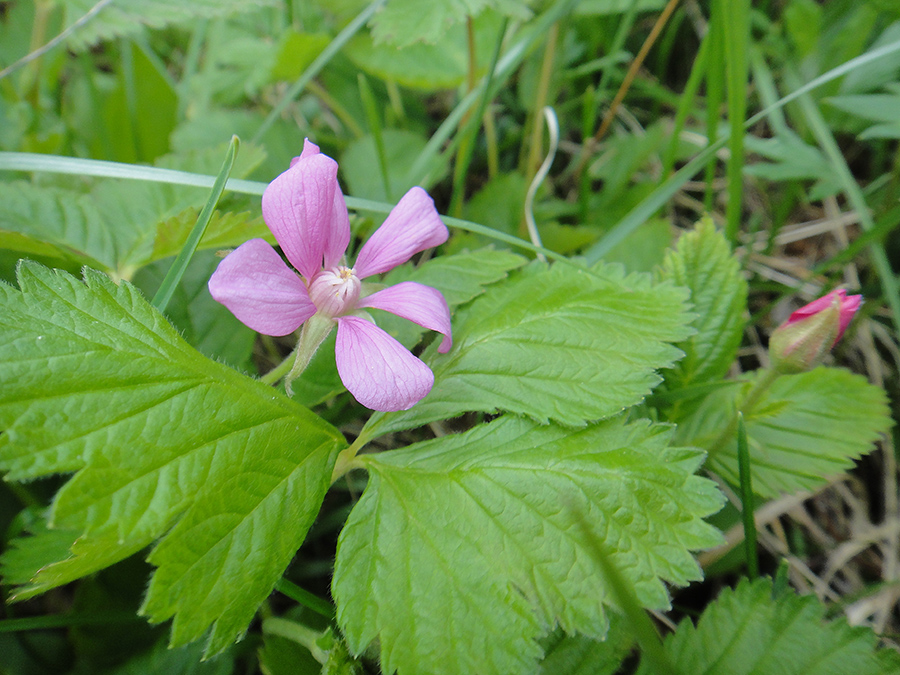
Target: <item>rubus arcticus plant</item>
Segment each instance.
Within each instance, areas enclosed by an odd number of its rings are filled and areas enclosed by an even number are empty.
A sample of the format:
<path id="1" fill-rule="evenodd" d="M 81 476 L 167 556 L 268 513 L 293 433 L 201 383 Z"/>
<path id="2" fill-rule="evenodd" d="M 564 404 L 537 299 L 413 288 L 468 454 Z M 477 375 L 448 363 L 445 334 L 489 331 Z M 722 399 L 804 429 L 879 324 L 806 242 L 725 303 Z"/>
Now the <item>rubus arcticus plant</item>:
<path id="1" fill-rule="evenodd" d="M 261 214 L 288 262 L 266 240 L 254 237 L 223 258 L 208 283 L 212 294 L 250 328 L 270 336 L 301 335 L 283 364 L 258 380 L 198 352 L 130 282 L 85 267 L 82 279 L 23 260 L 17 268 L 17 285 L 0 284 L 0 427 L 0 467 L 12 483 L 69 474 L 47 511 L 35 510 L 30 533 L 17 538 L 2 559 L 13 600 L 26 600 L 142 552 L 155 569 L 139 612 L 154 624 L 171 619 L 171 646 L 204 640 L 206 657 L 220 654 L 242 637 L 276 585 L 332 619 L 268 617 L 263 628 L 296 634 L 328 672 L 352 672 L 375 657 L 384 673 L 528 673 L 549 665 L 564 640 L 587 642 L 615 669 L 641 635 L 634 611 L 670 608 L 670 590 L 703 577 L 694 553 L 721 544 L 721 533 L 706 520 L 723 506 L 723 492 L 701 469 L 739 484 L 736 415 L 744 415 L 755 492 L 762 498 L 815 487 L 862 455 L 890 424 L 883 390 L 844 370 L 817 365 L 845 331 L 860 302 L 839 290 L 795 313 L 778 335 L 773 367 L 729 380 L 747 312 L 747 285 L 728 243 L 708 220 L 682 237 L 656 275 L 626 273 L 620 265 L 559 259 L 551 264 L 492 248 L 407 260 L 446 241 L 447 229 L 423 189 L 410 189 L 361 248 L 352 267 L 344 257 L 354 238 L 335 163 L 308 142 L 299 158 L 264 191 Z M 719 600 L 697 626 L 684 625 L 656 650 L 675 667 L 733 657 L 711 654 L 710 630 L 739 636 L 751 629 L 782 631 L 805 657 L 814 658 L 818 644 L 839 641 L 834 663 L 889 663 L 867 633 L 820 621 L 819 607 L 758 580 Z M 334 606 L 282 580 L 333 485 L 342 483 L 365 472 L 366 487 L 340 529 L 331 584 Z M 317 384 L 316 376 L 334 384 L 312 410 L 295 400 Z M 357 421 L 350 440 L 325 418 L 344 399 L 341 415 Z M 802 367 L 780 367 L 796 353 L 804 354 Z M 788 626 L 778 624 L 785 611 L 801 618 Z M 335 349 L 322 346 L 336 325 Z M 465 423 L 445 424 L 467 412 Z"/>

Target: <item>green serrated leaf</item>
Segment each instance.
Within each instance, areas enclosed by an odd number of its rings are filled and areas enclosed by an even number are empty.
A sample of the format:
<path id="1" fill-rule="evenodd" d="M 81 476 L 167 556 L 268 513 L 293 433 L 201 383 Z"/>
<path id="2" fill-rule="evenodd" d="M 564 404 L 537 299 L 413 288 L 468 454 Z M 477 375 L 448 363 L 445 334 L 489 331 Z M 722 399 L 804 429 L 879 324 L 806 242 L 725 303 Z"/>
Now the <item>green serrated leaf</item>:
<path id="1" fill-rule="evenodd" d="M 266 386 L 196 353 L 130 283 L 117 285 L 101 273 L 85 269 L 85 283 L 29 262 L 18 268 L 20 290 L 0 284 L 0 378 L 5 383 L 0 398 L 0 467 L 11 481 L 77 471 L 55 497 L 50 525 L 85 533 L 86 550 L 73 549 L 78 571 L 104 566 L 165 535 L 150 559 L 157 567 L 144 607 L 154 622 L 174 616 L 173 645 L 197 639 L 214 623 L 207 654 L 222 650 L 243 631 L 301 543 L 328 486 L 335 453 L 345 444 L 339 433 L 313 414 Z"/>
<path id="2" fill-rule="evenodd" d="M 825 608 L 814 595 L 798 597 L 792 591 L 773 598 L 772 580 L 762 578 L 753 582 L 743 579 L 735 590 L 727 589 L 703 612 L 696 627 L 686 618 L 665 641 L 664 648 L 681 672 L 693 675 L 856 675 L 892 675 L 900 672 L 900 655 L 889 650 L 876 650 L 877 637 L 870 628 L 850 627 L 844 618 L 824 623 Z M 642 663 L 637 675 L 656 675 L 647 663 Z"/>
<path id="3" fill-rule="evenodd" d="M 116 268 L 117 248 L 113 234 L 101 224 L 103 218 L 92 196 L 79 191 L 48 187 L 37 187 L 21 180 L 10 183 L 0 183 L 0 246 L 25 254 L 54 255 L 57 251 L 62 258 L 87 263 L 108 271 Z"/>
<path id="4" fill-rule="evenodd" d="M 179 329 L 186 340 L 201 353 L 246 373 L 255 374 L 255 367 L 251 360 L 253 346 L 257 337 L 256 333 L 236 319 L 230 311 L 211 297 L 208 288 L 209 278 L 222 260 L 211 251 L 201 251 L 194 256 L 166 311 L 167 319 Z M 171 261 L 161 261 L 143 268 L 135 275 L 134 282 L 147 297 L 152 297 L 160 285 L 170 265 Z"/>
<path id="5" fill-rule="evenodd" d="M 613 415 L 636 403 L 661 380 L 655 369 L 671 366 L 682 353 L 667 342 L 685 339 L 690 333 L 684 302 L 686 291 L 668 284 L 653 285 L 646 275 L 623 276 L 614 266 L 603 266 L 591 271 L 568 264 L 553 265 L 531 264 L 515 280 L 493 287 L 456 315 L 454 326 L 454 347 L 448 354 L 430 358 L 436 384 L 428 397 L 408 411 L 379 418 L 372 426 L 379 432 L 413 427 L 466 412 L 503 410 L 524 414 L 546 423 L 550 419 L 572 426 Z"/>
<path id="6" fill-rule="evenodd" d="M 603 640 L 596 640 L 580 635 L 563 635 L 551 636 L 541 641 L 546 653 L 537 672 L 541 675 L 613 675 L 619 672 L 623 661 L 633 649 L 634 639 L 621 615 L 609 612 L 610 625 L 609 630 Z"/>
<path id="7" fill-rule="evenodd" d="M 600 638 L 607 633 L 610 591 L 585 534 L 598 538 L 646 607 L 669 606 L 664 580 L 681 585 L 701 575 L 689 550 L 713 546 L 721 539 L 717 531 L 701 519 L 719 509 L 723 497 L 709 480 L 693 475 L 703 456 L 693 449 L 667 447 L 671 429 L 641 421 L 626 425 L 621 417 L 575 431 L 514 417 L 506 417 L 459 435 L 447 436 L 394 452 L 361 457 L 371 476 L 339 539 L 333 586 L 339 622 L 355 654 L 379 638 L 383 672 L 464 674 L 533 672 L 542 650 L 534 640 L 557 622 L 564 631 Z M 582 518 L 590 532 L 575 525 Z"/>
<path id="8" fill-rule="evenodd" d="M 732 254 L 728 242 L 722 233 L 718 232 L 710 218 L 703 218 L 694 231 L 681 236 L 676 249 L 667 255 L 662 268 L 661 277 L 689 289 L 693 310 L 697 315 L 692 324 L 698 332 L 678 345 L 685 353 L 685 357 L 671 370 L 665 373 L 667 383 L 673 388 L 713 381 L 725 376 L 734 360 L 742 338 L 747 301 L 747 283 L 741 274 L 740 262 Z"/>
<path id="9" fill-rule="evenodd" d="M 140 33 L 144 27 L 159 28 L 175 24 L 182 24 L 201 18 L 224 17 L 275 4 L 274 0 L 193 0 L 189 3 L 172 0 L 117 0 L 106 5 L 89 21 L 67 39 L 66 44 L 70 50 L 81 51 L 101 41 L 124 36 L 130 36 Z M 97 0 L 56 0 L 65 10 L 65 25 L 71 25 L 90 11 Z"/>
<path id="10" fill-rule="evenodd" d="M 208 189 L 140 181 L 103 180 L 88 189 L 37 186 L 21 181 L 0 184 L 0 247 L 7 247 L 24 254 L 59 255 L 66 261 L 76 261 L 130 279 L 136 269 L 170 252 L 181 235 L 179 224 L 190 208 L 203 203 L 208 195 Z M 157 164 L 163 167 L 209 174 L 217 174 L 224 151 L 219 147 L 160 158 Z M 213 246 L 238 239 L 236 216 L 223 219 L 206 245 Z M 235 163 L 234 176 L 245 176 L 263 159 L 262 151 L 250 145 Z M 258 222 L 250 219 L 247 239 L 262 232 Z M 169 224 L 176 230 L 170 233 L 165 229 Z M 160 240 L 157 251 L 155 240 Z"/>
<path id="11" fill-rule="evenodd" d="M 36 548 L 42 552 L 45 564 L 33 570 L 32 576 L 15 589 L 11 596 L 12 601 L 25 600 L 99 571 L 121 561 L 148 546 L 154 538 L 148 535 L 140 537 L 124 539 L 114 532 L 79 536 L 77 532 L 69 530 L 46 530 L 31 538 L 18 540 L 22 556 L 34 556 Z M 71 545 L 66 549 L 61 548 L 67 539 Z M 3 577 L 7 583 L 17 583 L 12 579 Z M 51 559 L 51 553 L 60 554 Z"/>
<path id="12" fill-rule="evenodd" d="M 527 259 L 511 252 L 485 247 L 475 251 L 437 257 L 417 266 L 409 264 L 397 267 L 384 276 L 383 283 L 391 286 L 404 281 L 413 281 L 434 287 L 441 291 L 451 308 L 461 305 L 482 294 L 487 286 L 506 278 L 509 272 L 525 264 Z"/>
<path id="13" fill-rule="evenodd" d="M 754 492 L 766 498 L 816 488 L 852 465 L 852 460 L 870 451 L 875 440 L 892 426 L 884 390 L 845 370 L 821 367 L 806 373 L 779 377 L 751 411 L 745 411 Z M 718 390 L 690 408 L 678 420 L 677 442 L 710 448 L 707 466 L 734 485 L 740 484 L 736 438 L 729 439 L 718 449 L 709 447 L 729 424 L 738 401 L 750 387 L 750 383 L 740 382 Z"/>
<path id="14" fill-rule="evenodd" d="M 203 249 L 232 249 L 252 238 L 263 238 L 275 245 L 275 240 L 261 216 L 245 212 L 238 213 L 215 211 L 198 248 Z M 147 262 L 177 255 L 190 233 L 199 213 L 199 209 L 191 207 L 178 214 L 157 224 L 152 253 Z"/>
<path id="15" fill-rule="evenodd" d="M 27 585 L 43 567 L 67 557 L 69 550 L 79 534 L 62 530 L 48 530 L 45 522 L 41 517 L 34 523 L 29 534 L 11 540 L 7 548 L 0 557 L 0 573 L 6 585 Z"/>
<path id="16" fill-rule="evenodd" d="M 130 659 L 125 663 L 109 671 L 104 671 L 104 675 L 148 675 L 152 674 L 179 675 L 231 675 L 235 670 L 234 657 L 226 654 L 210 660 L 204 660 L 201 645 L 192 645 L 176 649 L 169 648 L 164 642 L 160 642 L 148 651 Z"/>
<path id="17" fill-rule="evenodd" d="M 437 257 L 417 266 L 409 264 L 395 268 L 383 278 L 384 285 L 393 285 L 405 281 L 415 281 L 438 289 L 444 296 L 451 310 L 483 293 L 486 287 L 507 277 L 508 272 L 527 263 L 526 258 L 504 251 L 496 251 L 489 247 L 470 252 Z M 425 330 L 414 323 L 387 312 L 376 311 L 377 324 L 405 346 L 413 348 Z"/>

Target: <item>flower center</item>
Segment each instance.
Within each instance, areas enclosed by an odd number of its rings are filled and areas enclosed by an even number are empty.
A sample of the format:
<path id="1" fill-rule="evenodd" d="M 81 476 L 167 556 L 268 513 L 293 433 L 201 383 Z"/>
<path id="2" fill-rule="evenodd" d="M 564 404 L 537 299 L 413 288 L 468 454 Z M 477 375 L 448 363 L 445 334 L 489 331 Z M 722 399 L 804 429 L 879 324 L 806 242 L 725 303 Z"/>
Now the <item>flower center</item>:
<path id="1" fill-rule="evenodd" d="M 310 298 L 321 313 L 333 318 L 348 313 L 354 309 L 360 293 L 361 282 L 355 274 L 355 269 L 344 266 L 339 266 L 328 270 L 324 270 L 316 275 L 313 279 L 309 289 Z"/>

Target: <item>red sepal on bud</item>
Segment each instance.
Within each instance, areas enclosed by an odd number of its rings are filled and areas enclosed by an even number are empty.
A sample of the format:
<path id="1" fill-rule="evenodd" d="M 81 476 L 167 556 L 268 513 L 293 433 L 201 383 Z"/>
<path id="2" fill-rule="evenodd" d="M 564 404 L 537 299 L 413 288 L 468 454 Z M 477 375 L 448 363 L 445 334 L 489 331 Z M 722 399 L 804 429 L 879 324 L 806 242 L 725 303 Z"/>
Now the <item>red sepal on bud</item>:
<path id="1" fill-rule="evenodd" d="M 769 344 L 769 351 L 773 366 L 778 371 L 784 373 L 797 373 L 807 371 L 818 365 L 840 339 L 862 302 L 862 295 L 847 296 L 843 288 L 832 292 L 808 304 L 792 313 L 788 320 L 776 329 L 771 336 Z"/>

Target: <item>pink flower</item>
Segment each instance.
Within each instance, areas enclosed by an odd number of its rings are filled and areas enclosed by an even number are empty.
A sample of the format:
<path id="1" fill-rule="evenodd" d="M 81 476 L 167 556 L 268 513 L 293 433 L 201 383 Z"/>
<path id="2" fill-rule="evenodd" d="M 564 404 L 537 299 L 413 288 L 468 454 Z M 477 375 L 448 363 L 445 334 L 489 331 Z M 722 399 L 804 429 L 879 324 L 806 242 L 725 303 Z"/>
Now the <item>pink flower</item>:
<path id="1" fill-rule="evenodd" d="M 431 391 L 434 378 L 430 369 L 387 333 L 375 325 L 364 310 L 370 307 L 385 310 L 444 335 L 438 351 L 445 354 L 452 345 L 449 307 L 439 290 L 413 282 L 404 282 L 366 296 L 361 280 L 387 271 L 409 260 L 414 254 L 445 242 L 449 234 L 427 193 L 417 186 L 408 191 L 362 248 L 353 268 L 341 262 L 351 239 L 348 211 L 337 178 L 337 163 L 307 140 L 301 155 L 266 188 L 261 201 L 264 219 L 299 277 L 263 239 L 251 239 L 226 257 L 212 276 L 208 286 L 213 297 L 228 308 L 241 322 L 261 333 L 276 336 L 288 335 L 307 322 L 300 340 L 302 347 L 307 331 L 315 335 L 307 360 L 336 323 L 336 364 L 342 382 L 361 404 L 378 411 L 407 410 Z"/>
<path id="2" fill-rule="evenodd" d="M 774 331 L 769 341 L 769 350 L 775 367 L 784 372 L 802 372 L 810 369 L 819 363 L 841 338 L 861 304 L 862 295 L 847 296 L 845 290 L 838 289 L 808 304 L 792 313 L 788 320 Z"/>

